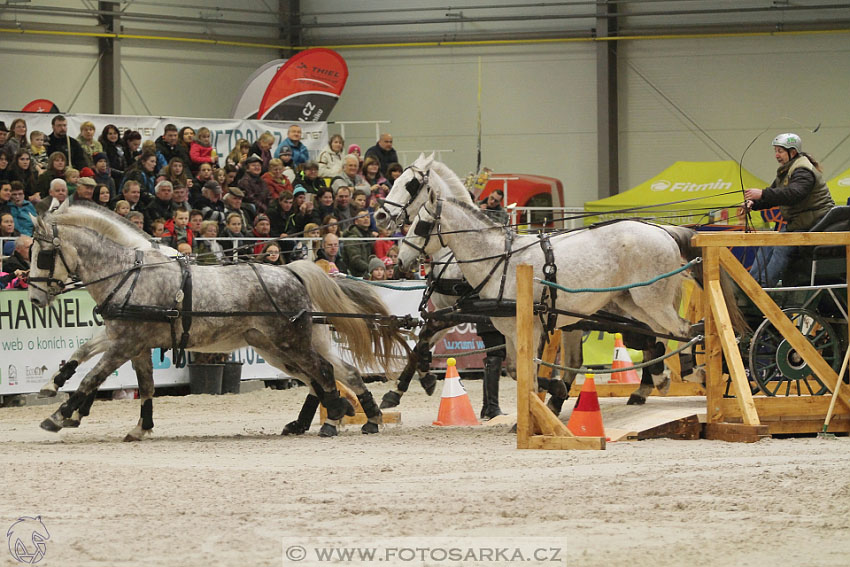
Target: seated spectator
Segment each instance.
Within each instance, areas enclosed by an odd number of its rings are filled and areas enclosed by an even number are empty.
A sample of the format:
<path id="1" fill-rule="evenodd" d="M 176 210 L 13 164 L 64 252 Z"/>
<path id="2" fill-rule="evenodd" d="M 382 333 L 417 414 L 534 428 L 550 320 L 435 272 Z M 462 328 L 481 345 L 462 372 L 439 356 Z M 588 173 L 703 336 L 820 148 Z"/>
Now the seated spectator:
<path id="1" fill-rule="evenodd" d="M 37 170 L 37 177 L 43 173 L 47 169 L 48 155 L 45 146 L 45 133 L 35 130 L 30 133 L 30 142 L 29 147 L 33 163 Z"/>
<path id="2" fill-rule="evenodd" d="M 162 243 L 178 250 L 179 243 L 185 243 L 189 245 L 189 253 L 191 253 L 191 248 L 193 244 L 194 235 L 191 229 L 188 225 L 189 221 L 189 213 L 184 210 L 174 210 L 172 218 L 165 223 L 165 232 L 162 238 Z"/>
<path id="3" fill-rule="evenodd" d="M 297 212 L 293 205 L 295 200 L 291 193 L 285 192 L 269 206 L 268 217 L 270 221 L 270 234 L 275 237 L 286 239 L 291 234 L 298 232 L 297 223 Z M 288 240 L 283 240 L 281 243 L 281 249 L 287 263 L 292 261 L 292 253 L 295 248 L 295 242 Z"/>
<path id="4" fill-rule="evenodd" d="M 242 219 L 242 226 L 245 227 L 253 226 L 254 213 L 242 206 L 244 194 L 238 187 L 231 187 L 228 192 L 224 195 L 225 215 L 225 220 L 230 213 L 237 213 Z"/>
<path id="5" fill-rule="evenodd" d="M 107 208 L 110 208 L 113 200 L 113 195 L 108 186 L 103 184 L 98 184 L 95 188 L 93 200 L 96 204 L 100 205 Z"/>
<path id="6" fill-rule="evenodd" d="M 398 163 L 393 163 L 388 166 L 386 176 L 387 184 L 391 189 L 394 184 L 395 180 L 403 173 L 403 167 Z"/>
<path id="7" fill-rule="evenodd" d="M 347 267 L 343 258 L 340 252 L 339 238 L 334 234 L 328 233 L 323 237 L 322 248 L 317 254 L 317 262 L 324 260 L 330 264 L 339 272 L 344 274 L 348 273 Z"/>
<path id="8" fill-rule="evenodd" d="M 145 231 L 152 234 L 152 221 L 158 218 L 169 219 L 173 217 L 174 208 L 172 204 L 173 190 L 172 182 L 166 181 L 160 181 L 156 186 L 156 195 L 144 209 L 145 219 Z M 187 223 L 188 221 L 188 210 L 187 213 Z"/>
<path id="9" fill-rule="evenodd" d="M 130 205 L 126 200 L 120 199 L 115 202 L 113 211 L 120 216 L 125 217 L 131 212 Z"/>
<path id="10" fill-rule="evenodd" d="M 94 192 L 96 184 L 92 177 L 82 177 L 78 180 L 77 189 L 73 195 L 69 197 L 70 204 L 72 204 L 84 201 L 91 203 L 93 200 Z"/>
<path id="11" fill-rule="evenodd" d="M 378 228 L 378 237 L 374 244 L 373 250 L 375 254 L 379 259 L 384 260 L 387 256 L 390 249 L 395 245 L 395 241 L 389 238 L 390 235 L 388 230 L 384 228 Z"/>
<path id="12" fill-rule="evenodd" d="M 292 152 L 288 146 L 284 146 L 281 151 L 277 159 L 279 159 L 283 166 L 283 175 L 287 177 L 292 183 L 296 178 L 296 171 L 297 167 L 294 162 Z"/>
<path id="13" fill-rule="evenodd" d="M 155 238 L 161 239 L 165 233 L 165 219 L 157 218 L 150 222 L 150 234 Z"/>
<path id="14" fill-rule="evenodd" d="M 214 240 L 218 234 L 218 222 L 211 220 L 201 222 L 200 237 L 194 240 L 195 244 L 193 252 L 196 254 L 196 260 L 199 265 L 213 265 L 222 264 L 224 260 L 224 251 L 220 243 Z"/>
<path id="15" fill-rule="evenodd" d="M 193 207 L 188 200 L 188 190 L 185 186 L 177 184 L 179 185 L 174 185 L 172 197 L 172 207 L 175 209 L 182 209 L 191 212 Z"/>
<path id="16" fill-rule="evenodd" d="M 362 155 L 360 146 L 356 144 L 352 144 L 348 146 L 347 154 L 354 155 L 357 159 L 358 165 L 357 172 L 360 173 L 362 172 L 363 155 Z"/>
<path id="17" fill-rule="evenodd" d="M 269 217 L 264 214 L 259 214 L 255 217 L 252 235 L 256 238 L 253 253 L 255 256 L 261 253 L 267 241 L 265 239 L 270 238 L 270 224 Z"/>
<path id="18" fill-rule="evenodd" d="M 85 157 L 86 166 L 93 167 L 94 164 L 93 155 L 104 151 L 102 145 L 95 137 L 95 125 L 90 121 L 84 121 L 80 127 L 80 133 L 76 140 L 79 142 Z"/>
<path id="19" fill-rule="evenodd" d="M 47 198 L 43 199 L 36 204 L 36 209 L 39 215 L 43 215 L 48 212 L 56 210 L 67 198 L 68 194 L 66 182 L 62 179 L 58 179 L 51 180 Z"/>
<path id="20" fill-rule="evenodd" d="M 341 233 L 337 218 L 332 215 L 327 215 L 322 218 L 321 229 L 321 234 L 324 238 L 324 234 L 333 234 L 339 238 Z M 339 249 L 342 250 L 343 246 L 343 242 L 339 242 Z"/>
<path id="21" fill-rule="evenodd" d="M 367 156 L 363 165 L 363 177 L 370 186 L 370 193 L 384 199 L 390 188 L 385 176 L 381 173 L 379 169 L 381 165 L 375 157 Z"/>
<path id="22" fill-rule="evenodd" d="M 27 126 L 26 121 L 22 118 L 15 118 L 10 125 L 10 131 L 6 141 L 2 146 L 5 147 L 10 155 L 15 155 L 22 149 L 28 149 L 27 132 Z"/>
<path id="23" fill-rule="evenodd" d="M 140 132 L 133 130 L 125 130 L 124 134 L 121 140 L 122 146 L 127 165 L 124 173 L 136 162 L 141 155 L 142 138 Z"/>
<path id="24" fill-rule="evenodd" d="M 193 185 L 193 177 L 187 174 L 188 171 L 180 157 L 174 157 L 159 171 L 159 175 L 164 177 L 174 185 L 183 185 L 190 189 Z"/>
<path id="25" fill-rule="evenodd" d="M 122 181 L 122 187 L 129 181 L 136 181 L 141 191 L 151 196 L 155 195 L 155 184 L 157 164 L 157 158 L 155 153 L 149 152 L 145 152 L 140 155 L 139 159 L 128 168 Z"/>
<path id="26" fill-rule="evenodd" d="M 387 279 L 386 274 L 386 266 L 382 260 L 374 256 L 372 256 L 369 261 L 368 268 L 369 274 L 367 279 L 371 281 L 383 281 Z"/>
<path id="27" fill-rule="evenodd" d="M 120 134 L 116 126 L 112 124 L 109 124 L 104 127 L 100 136 L 99 140 L 103 148 L 103 152 L 107 155 L 111 174 L 117 190 L 125 171 L 129 164 L 125 156 L 125 150 L 120 138 Z"/>
<path id="28" fill-rule="evenodd" d="M 364 165 L 364 176 L 366 173 L 366 160 L 373 158 L 379 162 L 379 172 L 382 177 L 386 177 L 389 164 L 399 162 L 397 153 L 393 146 L 393 139 L 391 134 L 387 133 L 382 133 L 379 138 L 376 144 L 368 149 L 365 154 Z"/>
<path id="29" fill-rule="evenodd" d="M 209 181 L 214 181 L 213 169 L 209 163 L 199 165 L 195 180 L 187 180 L 187 186 L 190 190 L 189 197 L 189 202 L 194 203 L 199 196 L 204 185 Z"/>
<path id="30" fill-rule="evenodd" d="M 225 206 L 221 199 L 222 190 L 218 183 L 214 181 L 208 181 L 204 186 L 201 197 L 196 200 L 195 205 L 202 213 L 204 220 L 213 220 L 223 228 L 226 219 L 225 210 Z"/>
<path id="31" fill-rule="evenodd" d="M 344 141 L 341 135 L 335 133 L 330 139 L 328 146 L 321 151 L 318 160 L 318 175 L 323 178 L 333 178 L 342 175 L 343 155 Z"/>
<path id="32" fill-rule="evenodd" d="M 155 150 L 158 160 L 159 165 L 158 170 L 167 165 L 172 163 L 173 159 L 179 159 L 187 171 L 191 165 L 191 160 L 189 156 L 189 146 L 179 143 L 179 136 L 177 126 L 170 123 L 165 125 L 163 134 L 156 139 L 155 144 Z M 173 179 L 168 179 L 173 182 Z"/>
<path id="33" fill-rule="evenodd" d="M 250 155 L 245 162 L 245 173 L 239 181 L 238 186 L 244 193 L 244 202 L 253 206 L 257 213 L 266 213 L 269 203 L 269 191 L 267 186 L 261 175 L 262 161 L 260 157 L 255 155 Z"/>
<path id="34" fill-rule="evenodd" d="M 107 154 L 103 152 L 98 152 L 91 157 L 94 162 L 93 171 L 93 178 L 97 184 L 107 186 L 110 193 L 110 198 L 114 197 L 116 193 L 115 183 L 110 170 Z"/>
<path id="35" fill-rule="evenodd" d="M 268 165 L 268 171 L 261 176 L 262 180 L 266 183 L 268 190 L 270 200 L 277 199 L 281 193 L 286 192 L 293 193 L 293 187 L 288 177 L 284 175 L 284 166 L 279 158 L 272 158 Z"/>
<path id="36" fill-rule="evenodd" d="M 67 121 L 65 117 L 57 114 L 51 119 L 52 132 L 48 137 L 46 143 L 49 153 L 59 152 L 65 155 L 70 155 L 71 165 L 78 170 L 87 165 L 86 157 L 79 142 L 75 138 L 68 136 L 67 127 Z"/>
<path id="37" fill-rule="evenodd" d="M 10 186 L 10 191 L 11 199 L 8 204 L 9 209 L 14 219 L 15 227 L 21 234 L 31 236 L 34 228 L 30 215 L 36 216 L 37 212 L 34 205 L 30 201 L 26 200 L 23 186 L 18 182 L 12 182 Z M 4 194 L 3 190 L 4 186 L 0 185 L 0 199 L 2 199 Z"/>
<path id="38" fill-rule="evenodd" d="M 37 193 L 28 194 L 27 198 L 36 203 L 42 199 L 47 197 L 51 182 L 55 179 L 64 179 L 66 166 L 66 156 L 60 152 L 53 152 L 48 156 L 47 168 L 45 172 L 39 176 L 36 182 Z"/>
<path id="39" fill-rule="evenodd" d="M 8 180 L 0 181 L 0 213 L 5 212 L 9 212 L 12 199 L 12 183 Z M 19 184 L 21 182 L 16 182 Z"/>
<path id="40" fill-rule="evenodd" d="M 314 161 L 309 161 L 304 164 L 301 175 L 294 180 L 294 187 L 304 187 L 308 195 L 317 196 L 320 190 L 327 187 L 323 178 L 319 176 L 319 169 L 318 164 Z"/>
<path id="41" fill-rule="evenodd" d="M 333 179 L 331 186 L 337 193 L 340 187 L 347 187 L 355 189 L 361 189 L 368 193 L 372 190 L 369 184 L 358 172 L 359 164 L 358 157 L 352 154 L 348 154 L 343 161 L 343 174 Z"/>
<path id="42" fill-rule="evenodd" d="M 245 235 L 242 231 L 243 224 L 241 215 L 234 212 L 227 215 L 225 227 L 221 234 L 222 238 L 236 239 L 222 241 L 221 244 L 225 254 L 226 261 L 230 263 L 235 263 L 243 258 L 239 253 L 244 241 Z"/>
<path id="43" fill-rule="evenodd" d="M 399 247 L 395 245 L 388 250 L 386 258 L 385 257 L 384 262 L 387 268 L 387 279 L 396 279 L 394 274 L 395 270 L 395 267 L 398 263 Z"/>
<path id="44" fill-rule="evenodd" d="M 203 220 L 203 215 L 200 210 L 194 209 L 189 210 L 189 228 L 191 228 L 193 235 L 198 236 L 201 232 L 201 227 Z"/>
<path id="45" fill-rule="evenodd" d="M 362 278 L 368 276 L 368 261 L 372 253 L 373 240 L 370 238 L 371 234 L 369 228 L 370 219 L 367 211 L 360 211 L 356 216 L 353 225 L 343 233 L 344 237 L 350 239 L 357 239 L 347 241 L 342 252 L 349 274 Z"/>
<path id="46" fill-rule="evenodd" d="M 32 161 L 31 154 L 25 146 L 14 155 L 13 160 L 8 169 L 8 179 L 12 181 L 20 181 L 23 185 L 26 194 L 32 194 L 36 191 L 37 171 Z"/>
<path id="47" fill-rule="evenodd" d="M 263 173 L 268 172 L 271 166 L 272 155 L 270 151 L 274 141 L 274 136 L 270 131 L 265 131 L 260 136 L 249 148 L 248 155 L 254 154 L 259 156 L 262 160 L 263 165 L 262 170 Z"/>
<path id="48" fill-rule="evenodd" d="M 326 188 L 320 189 L 315 199 L 315 208 L 318 215 L 323 219 L 329 215 L 334 215 L 334 208 L 335 202 L 333 189 Z"/>
<path id="49" fill-rule="evenodd" d="M 353 216 L 355 211 L 351 204 L 351 189 L 346 186 L 340 186 L 336 191 L 335 203 L 334 204 L 333 215 L 346 227 L 351 226 L 349 221 Z"/>
<path id="50" fill-rule="evenodd" d="M 317 252 L 321 249 L 322 243 L 321 232 L 318 224 L 314 223 L 308 223 L 304 228 L 304 242 L 307 253 L 306 259 L 314 262 L 317 258 Z"/>
<path id="51" fill-rule="evenodd" d="M 138 211 L 134 211 L 130 210 L 126 215 L 127 220 L 134 224 L 140 232 L 144 232 L 144 216 L 142 212 Z"/>
<path id="52" fill-rule="evenodd" d="M 302 128 L 298 125 L 292 125 L 288 128 L 287 135 L 277 149 L 274 157 L 280 157 L 280 154 L 284 147 L 289 147 L 291 150 L 293 161 L 296 168 L 302 164 L 309 160 L 309 152 L 306 146 L 301 142 L 302 134 Z"/>
<path id="53" fill-rule="evenodd" d="M 233 148 L 226 158 L 225 161 L 225 166 L 232 166 L 237 172 L 241 173 L 244 168 L 244 163 L 248 156 L 251 155 L 251 145 L 245 138 L 240 138 L 235 144 Z"/>
<path id="54" fill-rule="evenodd" d="M 7 211 L 0 213 L 0 238 L 3 245 L 2 250 L 3 255 L 11 255 L 14 251 L 14 240 L 22 234 L 16 229 L 14 216 L 11 212 Z"/>
<path id="55" fill-rule="evenodd" d="M 28 273 L 30 268 L 30 251 L 32 246 L 33 240 L 30 236 L 20 235 L 14 240 L 14 249 L 8 257 L 4 259 L 3 266 L 3 270 L 12 274 L 18 271 Z"/>
<path id="56" fill-rule="evenodd" d="M 208 127 L 202 127 L 198 129 L 196 139 L 191 143 L 189 154 L 191 162 L 191 167 L 193 171 L 197 171 L 201 164 L 210 164 L 213 169 L 218 168 L 218 156 L 216 150 L 212 145 L 211 132 Z"/>
<path id="57" fill-rule="evenodd" d="M 258 262 L 276 265 L 284 265 L 285 263 L 282 256 L 279 244 L 275 241 L 271 241 L 263 244 L 257 259 Z"/>
<path id="58" fill-rule="evenodd" d="M 134 180 L 129 180 L 123 185 L 122 192 L 123 201 L 124 200 L 128 202 L 131 210 L 142 212 L 146 206 L 152 199 L 146 192 L 143 196 L 138 182 Z"/>

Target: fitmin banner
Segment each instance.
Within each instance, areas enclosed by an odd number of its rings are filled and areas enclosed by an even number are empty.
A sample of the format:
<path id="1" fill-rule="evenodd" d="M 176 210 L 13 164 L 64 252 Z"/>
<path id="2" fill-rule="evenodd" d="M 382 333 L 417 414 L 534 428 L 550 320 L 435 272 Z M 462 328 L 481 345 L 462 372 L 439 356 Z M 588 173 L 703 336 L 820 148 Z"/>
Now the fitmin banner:
<path id="1" fill-rule="evenodd" d="M 68 135 L 75 138 L 80 134 L 80 126 L 88 120 L 95 125 L 96 138 L 107 124 L 114 124 L 122 134 L 127 130 L 137 130 L 141 135 L 143 140 L 155 140 L 163 134 L 165 125 L 171 123 L 180 128 L 188 126 L 196 131 L 204 125 L 211 130 L 212 136 L 211 141 L 223 163 L 223 156 L 227 156 L 241 137 L 252 143 L 265 131 L 271 132 L 275 137 L 274 148 L 286 137 L 288 127 L 296 122 L 302 129 L 302 142 L 307 146 L 311 159 L 317 159 L 319 154 L 328 143 L 328 131 L 326 122 L 307 122 L 263 120 L 223 119 L 181 117 L 156 117 L 125 115 L 80 114 L 63 114 L 68 121 Z M 38 130 L 48 135 L 52 132 L 51 120 L 57 114 L 13 112 L 0 112 L 0 119 L 8 125 L 16 118 L 25 118 L 27 125 L 28 134 L 34 130 Z"/>

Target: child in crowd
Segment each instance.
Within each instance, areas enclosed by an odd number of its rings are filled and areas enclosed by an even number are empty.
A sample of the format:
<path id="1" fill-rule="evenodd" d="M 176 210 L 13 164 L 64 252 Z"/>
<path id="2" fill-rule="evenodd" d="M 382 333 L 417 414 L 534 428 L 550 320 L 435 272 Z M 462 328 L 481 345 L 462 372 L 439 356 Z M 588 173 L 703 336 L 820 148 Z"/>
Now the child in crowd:
<path id="1" fill-rule="evenodd" d="M 80 173 L 78 170 L 71 167 L 69 167 L 65 170 L 65 174 L 64 178 L 66 182 L 67 187 L 69 196 L 73 195 L 76 191 L 77 183 L 80 177 Z"/>
<path id="2" fill-rule="evenodd" d="M 263 263 L 277 265 L 284 265 L 285 263 L 282 257 L 280 246 L 275 240 L 264 244 L 262 251 L 258 259 L 260 263 Z"/>
<path id="3" fill-rule="evenodd" d="M 239 213 L 231 213 L 226 216 L 225 227 L 221 236 L 227 238 L 235 238 L 240 239 L 246 237 L 242 230 L 242 219 Z M 228 240 L 221 243 L 224 250 L 229 261 L 235 263 L 238 259 L 231 251 L 235 250 L 238 254 L 238 249 L 242 243 L 240 240 Z"/>
<path id="4" fill-rule="evenodd" d="M 382 281 L 386 280 L 386 266 L 382 260 L 374 256 L 372 256 L 369 261 L 369 267 L 368 265 L 369 272 L 368 279 L 372 281 Z"/>
<path id="5" fill-rule="evenodd" d="M 191 170 L 196 173 L 199 167 L 203 163 L 210 163 L 214 168 L 218 168 L 218 156 L 214 147 L 212 147 L 211 138 L 211 131 L 206 127 L 201 127 L 197 132 L 196 138 L 191 142 L 189 152 L 190 157 L 192 164 Z"/>
<path id="6" fill-rule="evenodd" d="M 373 250 L 375 254 L 379 259 L 384 260 L 387 256 L 388 251 L 394 246 L 394 241 L 389 238 L 389 231 L 384 228 L 378 228 L 378 238 L 374 241 Z"/>
<path id="7" fill-rule="evenodd" d="M 114 209 L 115 213 L 123 217 L 128 218 L 128 215 L 131 211 L 130 203 L 124 199 L 116 201 Z"/>
<path id="8" fill-rule="evenodd" d="M 44 144 L 45 136 L 43 132 L 34 129 L 30 134 L 30 153 L 33 161 L 33 165 L 37 168 L 38 175 L 42 174 L 47 168 L 48 155 Z"/>
<path id="9" fill-rule="evenodd" d="M 321 234 L 318 223 L 307 223 L 304 228 L 304 235 L 306 246 L 308 252 L 306 260 L 315 261 L 316 259 L 316 255 L 321 248 L 322 245 Z M 306 240 L 308 239 L 314 239 L 312 240 Z"/>
<path id="10" fill-rule="evenodd" d="M 164 235 L 165 231 L 165 220 L 161 218 L 157 218 L 151 222 L 151 232 L 152 236 L 156 238 L 160 238 Z"/>
<path id="11" fill-rule="evenodd" d="M 178 244 L 185 242 L 189 245 L 189 253 L 191 253 L 191 247 L 193 243 L 194 235 L 188 225 L 189 221 L 189 212 L 182 209 L 178 209 L 174 211 L 172 219 L 165 223 L 165 231 L 161 239 L 163 244 L 179 250 Z"/>

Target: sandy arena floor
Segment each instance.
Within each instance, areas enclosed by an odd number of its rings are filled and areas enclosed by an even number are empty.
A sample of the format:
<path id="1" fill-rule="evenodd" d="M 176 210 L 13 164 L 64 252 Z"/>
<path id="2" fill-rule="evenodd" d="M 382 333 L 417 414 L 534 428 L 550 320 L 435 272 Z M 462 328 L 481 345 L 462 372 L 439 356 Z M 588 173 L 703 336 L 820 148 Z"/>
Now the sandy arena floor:
<path id="1" fill-rule="evenodd" d="M 437 413 L 440 392 L 428 399 L 416 382 L 402 404 L 403 425 L 386 427 L 378 436 L 364 436 L 352 425 L 336 439 L 319 439 L 315 425 L 309 434 L 296 438 L 277 435 L 296 414 L 306 390 L 262 390 L 236 396 L 167 397 L 154 399 L 155 437 L 142 443 L 121 443 L 122 436 L 137 422 L 138 403 L 132 400 L 98 402 L 83 427 L 50 435 L 37 426 L 56 406 L 0 409 L 0 481 L 4 487 L 0 510 L 0 534 L 20 516 L 41 516 L 50 535 L 42 565 L 87 566 L 257 566 L 304 565 L 283 559 L 284 542 L 334 534 L 357 537 L 362 546 L 393 536 L 414 536 L 425 542 L 438 536 L 493 537 L 512 542 L 538 537 L 564 552 L 558 561 L 525 565 L 734 566 L 846 566 L 850 561 L 850 446 L 849 438 L 765 440 L 756 444 L 662 440 L 611 443 L 603 452 L 518 451 L 507 426 L 449 429 L 429 426 Z M 513 383 L 503 379 L 503 408 L 514 407 Z M 481 382 L 466 382 L 476 411 L 480 408 Z M 7 550 L 0 548 L 0 565 L 18 565 Z M 372 384 L 377 400 L 389 386 Z M 394 560 L 383 565 L 425 565 Z M 483 565 L 520 564 L 491 561 Z"/>

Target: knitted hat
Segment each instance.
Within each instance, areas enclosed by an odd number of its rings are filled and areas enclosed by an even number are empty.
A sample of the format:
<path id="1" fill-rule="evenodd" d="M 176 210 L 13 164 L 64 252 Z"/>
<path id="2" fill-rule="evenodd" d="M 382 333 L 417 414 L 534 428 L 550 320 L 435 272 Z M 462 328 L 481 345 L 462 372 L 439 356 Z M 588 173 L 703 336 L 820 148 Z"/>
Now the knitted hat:
<path id="1" fill-rule="evenodd" d="M 383 261 L 375 256 L 372 256 L 369 261 L 368 267 L 368 271 L 370 275 L 373 270 L 380 268 L 385 268 L 385 265 Z"/>
<path id="2" fill-rule="evenodd" d="M 259 222 L 264 221 L 270 222 L 270 220 L 268 216 L 262 213 L 259 213 L 255 218 L 253 223 L 255 228 L 257 226 Z"/>
<path id="3" fill-rule="evenodd" d="M 104 160 L 108 161 L 108 157 L 106 153 L 102 152 L 97 152 L 92 155 L 92 160 L 95 165 L 99 160 Z"/>
<path id="4" fill-rule="evenodd" d="M 80 176 L 83 177 L 88 177 L 93 178 L 94 176 L 94 172 L 91 168 L 87 167 L 83 167 L 80 171 Z"/>

